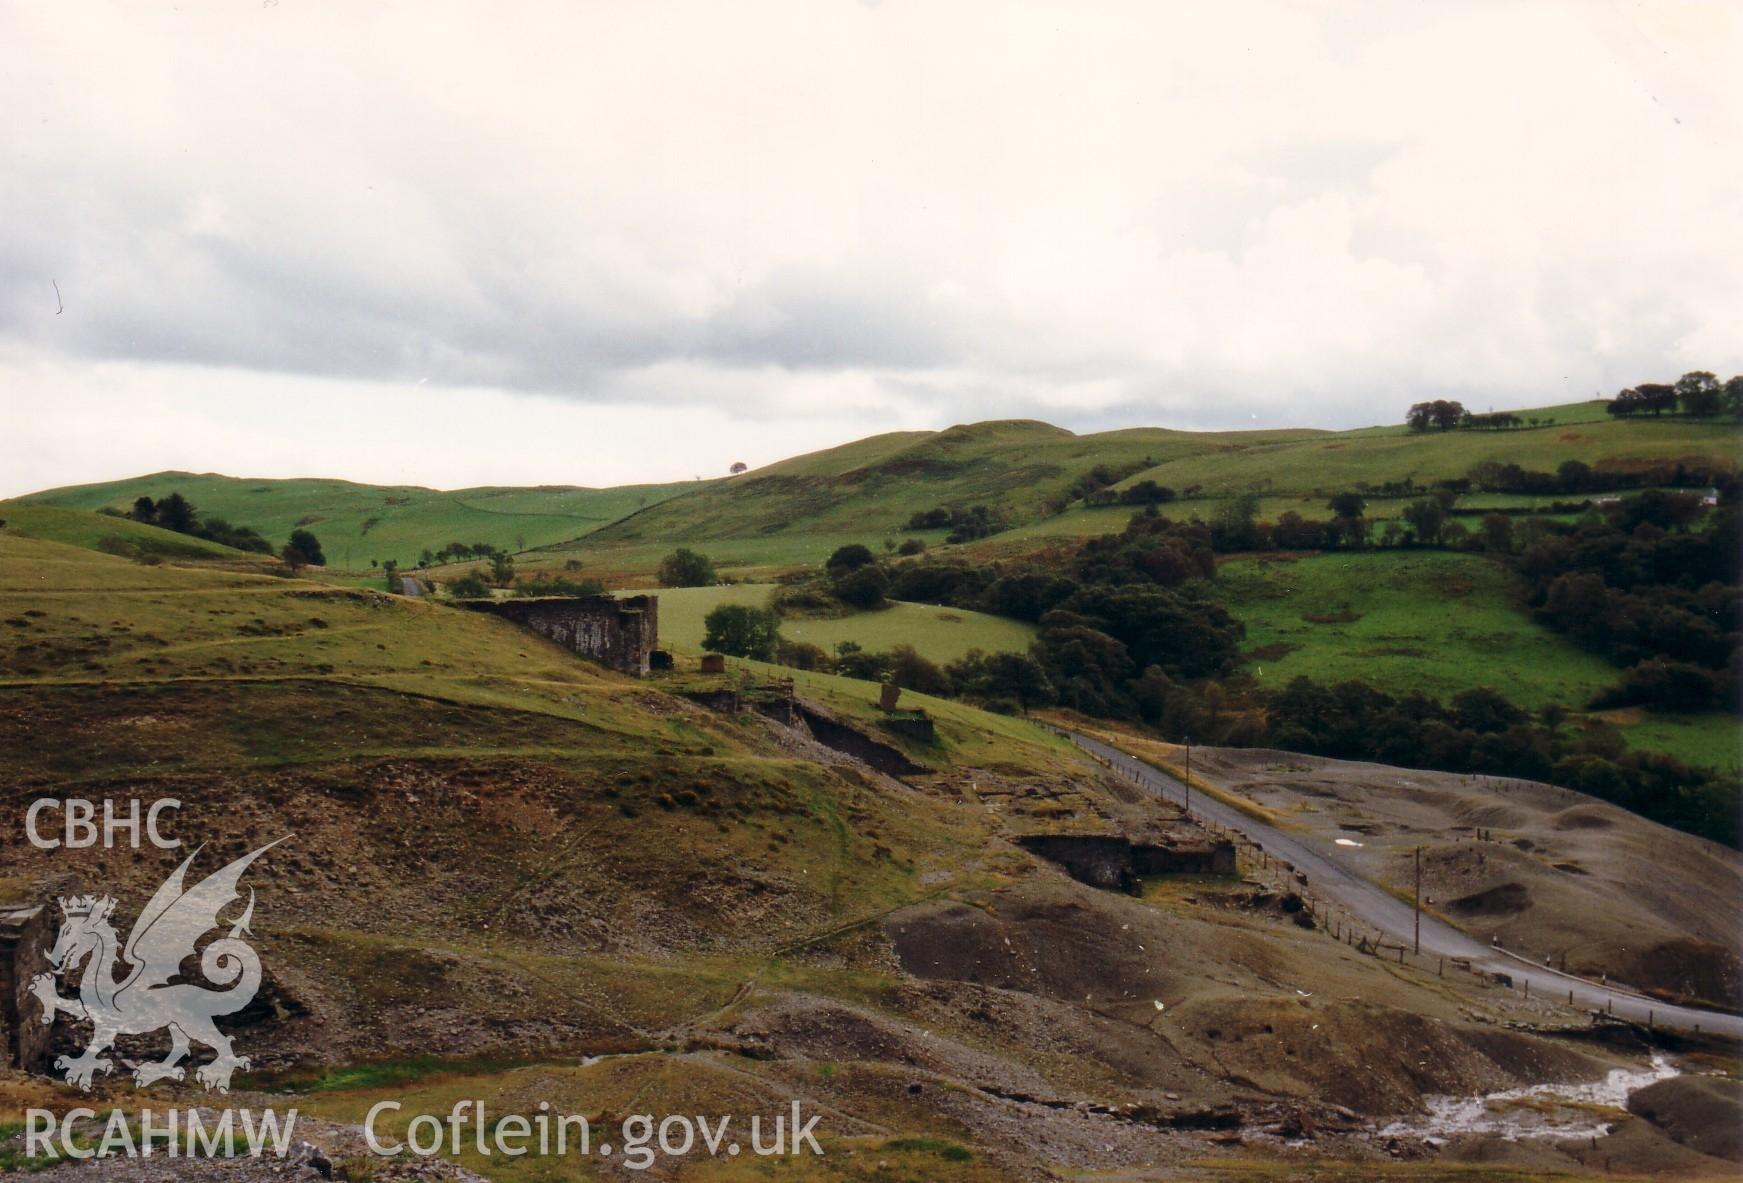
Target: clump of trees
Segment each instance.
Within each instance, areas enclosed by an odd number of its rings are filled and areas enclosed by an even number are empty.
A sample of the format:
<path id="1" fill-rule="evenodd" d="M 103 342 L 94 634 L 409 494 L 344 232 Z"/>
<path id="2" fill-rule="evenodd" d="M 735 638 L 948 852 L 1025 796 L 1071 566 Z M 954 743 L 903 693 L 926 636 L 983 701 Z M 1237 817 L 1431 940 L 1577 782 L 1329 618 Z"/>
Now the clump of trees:
<path id="1" fill-rule="evenodd" d="M 724 604 L 713 609 L 704 617 L 705 633 L 703 645 L 707 651 L 765 661 L 773 661 L 781 644 L 779 616 L 772 610 L 761 606 L 737 604 Z"/>
<path id="2" fill-rule="evenodd" d="M 1055 563 L 977 564 L 919 556 L 907 562 L 881 563 L 867 546 L 841 547 L 825 566 L 825 578 L 834 598 L 845 604 L 862 584 L 893 599 L 948 605 L 1030 621 L 1041 627 L 1030 655 L 976 655 L 942 669 L 903 646 L 882 654 L 839 649 L 833 657 L 813 647 L 787 646 L 781 658 L 803 668 L 830 668 L 848 676 L 890 681 L 925 693 L 957 695 L 1012 710 L 1060 702 L 1114 717 L 1139 717 L 1137 683 L 1153 668 L 1159 677 L 1194 678 L 1225 672 L 1235 663 L 1242 626 L 1207 598 L 1202 584 L 1216 573 L 1208 528 L 1170 521 L 1152 511 L 1136 514 L 1123 532 L 1087 540 L 1073 556 Z M 815 584 L 782 592 L 781 604 L 794 604 L 817 589 Z"/>
<path id="3" fill-rule="evenodd" d="M 1111 488 L 1128 477 L 1153 466 L 1155 462 L 1152 457 L 1146 456 L 1120 465 L 1098 464 L 1079 476 L 1056 497 L 1049 499 L 1045 506 L 1046 512 L 1055 513 L 1080 500 L 1090 504 L 1110 503 L 1118 498 Z"/>
<path id="4" fill-rule="evenodd" d="M 1665 710 L 1739 709 L 1738 695 L 1743 677 L 1743 538 L 1735 486 L 1729 486 L 1724 501 L 1698 529 L 1699 500 L 1686 495 L 1653 490 L 1619 502 L 1574 524 L 1545 523 L 1520 550 L 1514 562 L 1531 582 L 1530 604 L 1539 620 L 1627 671 L 1619 683 L 1593 706 L 1645 705 Z"/>
<path id="5" fill-rule="evenodd" d="M 250 553 L 272 554 L 272 545 L 253 528 L 233 525 L 223 518 L 213 517 L 202 520 L 196 508 L 179 492 L 173 492 L 157 502 L 147 495 L 137 498 L 128 512 L 123 514 L 118 510 L 106 511 L 118 516 L 124 516 L 141 523 L 204 539 Z"/>
<path id="6" fill-rule="evenodd" d="M 659 565 L 658 578 L 661 586 L 671 588 L 711 586 L 719 581 L 713 562 L 707 556 L 687 548 L 679 548 L 666 556 Z"/>
<path id="7" fill-rule="evenodd" d="M 305 529 L 299 528 L 292 531 L 280 554 L 281 560 L 294 571 L 305 566 L 326 566 L 326 559 L 316 535 Z"/>
<path id="8" fill-rule="evenodd" d="M 476 568 L 446 583 L 446 590 L 451 597 L 458 599 L 486 599 L 491 597 L 491 591 L 483 570 Z"/>
<path id="9" fill-rule="evenodd" d="M 1458 427 L 1467 430 L 1503 430 L 1520 428 L 1526 425 L 1527 421 L 1523 416 L 1510 412 L 1500 412 L 1478 413 L 1467 412 L 1461 417 Z M 1535 425 L 1536 419 L 1530 421 Z"/>
<path id="10" fill-rule="evenodd" d="M 477 543 L 468 543 L 452 541 L 437 549 L 424 548 L 420 555 L 420 566 L 426 568 L 434 564 L 464 561 L 475 558 L 484 559 L 493 559 L 502 552 L 493 544 L 481 542 Z"/>
<path id="11" fill-rule="evenodd" d="M 1673 383 L 1643 383 L 1622 390 L 1606 404 L 1605 411 L 1616 419 L 1648 415 L 1657 418 L 1669 413 L 1694 418 L 1732 417 L 1743 421 L 1743 374 L 1722 383 L 1711 371 L 1691 371 Z M 1551 422 L 1510 412 L 1472 413 L 1453 400 L 1432 400 L 1411 405 L 1405 421 L 1412 431 L 1505 430 Z"/>
<path id="12" fill-rule="evenodd" d="M 530 579 L 514 585 L 513 594 L 518 597 L 565 596 L 591 596 L 606 594 L 605 585 L 599 579 L 589 578 L 576 580 L 564 575 L 556 575 L 541 570 Z"/>
<path id="13" fill-rule="evenodd" d="M 959 508 L 941 507 L 913 513 L 904 528 L 911 531 L 948 529 L 946 542 L 959 543 L 977 540 L 1004 531 L 1009 525 L 1002 510 L 985 506 Z"/>
<path id="14" fill-rule="evenodd" d="M 1606 406 L 1607 413 L 1618 418 L 1630 418 L 1641 415 L 1660 417 L 1667 413 L 1679 413 L 1690 418 L 1710 418 L 1725 416 L 1743 420 L 1743 375 L 1734 376 L 1723 384 L 1711 371 L 1693 371 L 1685 374 L 1673 384 L 1645 383 L 1621 390 Z"/>
<path id="15" fill-rule="evenodd" d="M 1450 400 L 1433 400 L 1414 404 L 1408 409 L 1406 422 L 1411 430 L 1421 432 L 1431 430 L 1449 431 L 1458 427 L 1467 413 L 1462 403 Z"/>

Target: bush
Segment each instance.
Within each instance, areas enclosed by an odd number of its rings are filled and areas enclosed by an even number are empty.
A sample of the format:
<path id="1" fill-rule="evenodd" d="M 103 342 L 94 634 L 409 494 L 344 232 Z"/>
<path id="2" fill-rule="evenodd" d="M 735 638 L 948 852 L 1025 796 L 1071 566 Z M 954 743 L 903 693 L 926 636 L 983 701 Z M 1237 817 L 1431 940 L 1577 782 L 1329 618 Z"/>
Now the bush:
<path id="1" fill-rule="evenodd" d="M 777 644 L 775 659 L 781 665 L 804 671 L 828 671 L 832 664 L 828 653 L 819 646 L 808 642 L 797 642 L 782 640 Z"/>
<path id="2" fill-rule="evenodd" d="M 939 666 L 918 654 L 912 646 L 904 644 L 894 647 L 890 654 L 890 666 L 889 679 L 892 683 L 905 689 L 940 697 L 949 696 L 952 690 L 951 680 Z"/>
<path id="3" fill-rule="evenodd" d="M 872 551 L 864 545 L 856 543 L 842 546 L 832 554 L 825 565 L 827 570 L 834 576 L 853 572 L 872 563 L 875 557 Z"/>
<path id="4" fill-rule="evenodd" d="M 704 619 L 705 629 L 704 648 L 712 652 L 766 661 L 773 661 L 780 643 L 779 618 L 771 609 L 756 606 L 727 604 L 712 609 Z"/>
<path id="5" fill-rule="evenodd" d="M 817 581 L 779 588 L 772 595 L 769 606 L 780 616 L 832 616 L 840 614 L 840 604 L 831 591 Z"/>
<path id="6" fill-rule="evenodd" d="M 310 531 L 303 529 L 295 529 L 291 533 L 282 554 L 285 562 L 294 568 L 299 565 L 326 566 L 326 561 L 319 542 Z"/>
<path id="7" fill-rule="evenodd" d="M 660 564 L 658 575 L 661 586 L 671 588 L 709 586 L 718 582 L 713 562 L 706 556 L 685 548 L 680 548 L 667 556 Z"/>
<path id="8" fill-rule="evenodd" d="M 604 583 L 596 579 L 573 580 L 559 576 L 533 580 L 515 585 L 512 593 L 518 597 L 564 596 L 580 597 L 606 594 Z"/>
<path id="9" fill-rule="evenodd" d="M 490 597 L 490 590 L 481 569 L 476 569 L 447 583 L 447 590 L 450 596 L 457 599 L 481 599 Z"/>
<path id="10" fill-rule="evenodd" d="M 898 548 L 897 553 L 902 556 L 912 556 L 922 554 L 926 549 L 926 544 L 924 540 L 919 538 L 908 538 L 903 541 Z"/>
<path id="11" fill-rule="evenodd" d="M 862 609 L 871 609 L 883 606 L 890 581 L 886 573 L 879 566 L 867 565 L 834 580 L 834 592 L 843 604 Z"/>
<path id="12" fill-rule="evenodd" d="M 910 518 L 906 526 L 907 530 L 933 530 L 950 527 L 952 520 L 952 512 L 943 506 L 926 511 L 916 511 Z"/>

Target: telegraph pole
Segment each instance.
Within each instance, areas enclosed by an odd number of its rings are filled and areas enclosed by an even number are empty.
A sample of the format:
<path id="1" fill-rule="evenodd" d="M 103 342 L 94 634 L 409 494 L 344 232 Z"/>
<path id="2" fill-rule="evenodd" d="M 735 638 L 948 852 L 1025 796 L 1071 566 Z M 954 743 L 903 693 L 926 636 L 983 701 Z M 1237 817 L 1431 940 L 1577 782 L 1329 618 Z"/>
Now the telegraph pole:
<path id="1" fill-rule="evenodd" d="M 1421 847 L 1417 846 L 1414 851 L 1415 873 L 1414 916 L 1414 952 L 1420 955 L 1421 884 Z"/>
<path id="2" fill-rule="evenodd" d="M 1188 735 L 1185 739 L 1185 778 L 1184 782 L 1185 804 L 1185 811 L 1190 817 L 1190 800 L 1191 786 L 1190 782 L 1191 754 L 1191 742 Z"/>

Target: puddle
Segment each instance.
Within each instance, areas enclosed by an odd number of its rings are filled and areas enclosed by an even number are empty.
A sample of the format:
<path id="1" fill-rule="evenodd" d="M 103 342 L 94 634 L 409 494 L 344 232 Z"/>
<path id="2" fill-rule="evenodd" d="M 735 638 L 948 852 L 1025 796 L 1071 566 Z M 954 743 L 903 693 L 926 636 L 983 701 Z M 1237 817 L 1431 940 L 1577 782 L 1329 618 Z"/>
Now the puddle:
<path id="1" fill-rule="evenodd" d="M 1512 1141 L 1529 1138 L 1585 1138 L 1607 1136 L 1631 1093 L 1655 1082 L 1679 1075 L 1680 1071 L 1663 1056 L 1655 1056 L 1645 1069 L 1615 1069 L 1598 1081 L 1536 1085 L 1511 1089 L 1476 1097 L 1431 1096 L 1424 1099 L 1428 1114 L 1392 1124 L 1379 1131 L 1384 1136 L 1415 1135 L 1437 1145 L 1454 1136 L 1469 1134 L 1493 1135 Z"/>

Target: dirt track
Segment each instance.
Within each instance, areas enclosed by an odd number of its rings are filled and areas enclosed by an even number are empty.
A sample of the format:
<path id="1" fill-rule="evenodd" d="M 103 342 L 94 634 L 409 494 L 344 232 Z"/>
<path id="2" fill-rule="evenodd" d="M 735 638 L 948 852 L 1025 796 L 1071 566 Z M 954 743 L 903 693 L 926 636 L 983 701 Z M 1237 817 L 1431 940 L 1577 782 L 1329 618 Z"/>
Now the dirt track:
<path id="1" fill-rule="evenodd" d="M 1196 815 L 1247 836 L 1273 856 L 1294 864 L 1318 893 L 1335 900 L 1355 916 L 1396 941 L 1412 942 L 1415 918 L 1412 906 L 1391 893 L 1332 839 L 1310 829 L 1281 829 L 1204 793 L 1194 793 L 1190 809 Z M 1546 996 L 1571 997 L 1575 1006 L 1589 1010 L 1608 1010 L 1625 1019 L 1743 1038 L 1743 1016 L 1678 1006 L 1561 973 L 1515 956 L 1471 936 L 1429 913 L 1421 917 L 1421 956 L 1469 959 L 1474 968 L 1507 975 L 1518 986 Z M 1184 801 L 1185 791 L 1177 780 L 1099 740 L 1074 732 L 1072 737 L 1087 750 L 1134 776 L 1141 785 L 1172 801 Z M 1281 758 L 1305 763 L 1311 758 L 1227 749 L 1195 749 L 1194 779 L 1219 756 Z M 1208 781 L 1232 792 L 1236 778 L 1211 771 Z M 1566 806 L 1606 808 L 1593 799 L 1580 797 Z M 1539 785 L 1557 794 L 1566 791 Z M 1395 777 L 1401 770 L 1385 769 Z M 1312 760 L 1322 766 L 1333 762 Z"/>

